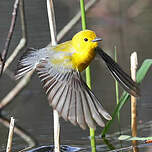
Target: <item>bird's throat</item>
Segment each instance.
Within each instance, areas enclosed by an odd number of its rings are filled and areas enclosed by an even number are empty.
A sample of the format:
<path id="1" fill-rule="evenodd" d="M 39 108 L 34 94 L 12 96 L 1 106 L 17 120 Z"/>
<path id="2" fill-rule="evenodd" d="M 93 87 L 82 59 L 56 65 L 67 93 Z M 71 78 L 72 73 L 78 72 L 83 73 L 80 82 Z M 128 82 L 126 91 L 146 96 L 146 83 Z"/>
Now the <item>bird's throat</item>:
<path id="1" fill-rule="evenodd" d="M 90 50 L 86 50 L 81 52 L 77 52 L 72 55 L 72 60 L 74 68 L 81 72 L 86 69 L 87 65 L 88 66 L 95 56 L 95 51 L 91 49 Z"/>

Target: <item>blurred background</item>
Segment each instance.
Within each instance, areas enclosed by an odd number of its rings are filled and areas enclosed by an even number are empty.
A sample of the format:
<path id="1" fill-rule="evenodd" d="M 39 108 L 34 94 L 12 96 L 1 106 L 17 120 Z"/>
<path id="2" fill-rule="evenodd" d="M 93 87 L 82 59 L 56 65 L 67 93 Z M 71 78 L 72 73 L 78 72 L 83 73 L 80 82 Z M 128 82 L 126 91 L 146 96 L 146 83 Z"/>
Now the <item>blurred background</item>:
<path id="1" fill-rule="evenodd" d="M 123 0 L 125 1 L 117 0 L 97 0 L 95 4 L 87 11 L 87 28 L 95 31 L 98 36 L 103 38 L 102 47 L 110 56 L 114 57 L 114 46 L 118 47 L 117 48 L 118 62 L 125 71 L 130 74 L 130 56 L 132 52 L 136 51 L 138 56 L 138 67 L 140 67 L 144 60 L 152 57 L 152 0 Z M 53 143 L 53 122 L 52 109 L 49 105 L 44 90 L 43 90 L 38 76 L 34 74 L 30 82 L 20 94 L 16 97 L 13 100 L 0 114 L 9 119 L 12 115 L 15 119 L 17 124 L 36 139 L 38 145 L 48 145 Z M 24 1 L 27 37 L 27 47 L 42 48 L 50 43 L 50 35 L 48 23 L 46 1 L 44 0 L 27 0 Z M 91 63 L 92 90 L 100 100 L 105 109 L 111 114 L 113 111 L 116 104 L 115 95 L 115 84 L 114 80 L 98 57 Z M 151 122 L 152 108 L 152 78 L 151 74 L 152 70 L 151 68 L 140 86 L 141 90 L 141 96 L 137 103 L 138 113 L 138 125 L 143 124 L 148 122 L 149 126 L 148 129 L 143 129 L 138 132 L 138 136 L 152 136 L 152 126 Z M 80 147 L 90 147 L 89 134 L 89 129 L 84 131 L 77 126 L 76 127 L 65 121 L 61 118 L 60 120 L 61 124 L 61 144 L 65 144 Z M 78 13 L 80 9 L 78 0 L 58 0 L 54 1 L 57 29 L 57 33 Z M 14 0 L 0 0 L 0 50 L 3 50 L 10 24 L 14 2 Z M 23 49 L 11 64 L 0 80 L 0 99 L 3 99 L 8 93 L 17 83 L 12 77 L 16 67 L 17 61 L 24 51 Z M 130 126 L 130 101 L 122 108 L 120 116 L 120 125 L 122 130 L 128 129 Z M 21 32 L 19 11 L 14 32 L 10 45 L 8 57 L 13 52 L 21 37 Z M 0 152 L 4 152 L 7 141 L 8 129 L 4 125 L 0 124 Z M 72 38 L 75 33 L 81 30 L 81 21 L 79 21 L 64 37 L 60 42 L 63 42 Z M 24 148 L 27 143 L 18 136 L 16 134 L 13 140 L 14 150 L 18 150 Z M 104 144 L 102 140 L 97 140 L 97 146 L 99 147 L 98 151 L 108 151 L 108 147 L 104 146 L 102 147 Z M 116 119 L 109 132 L 110 135 L 118 131 L 118 123 Z M 150 152 L 152 149 L 148 147 L 141 150 L 142 151 Z M 96 133 L 97 136 L 101 133 L 102 129 L 98 127 Z M 82 73 L 83 76 L 86 73 Z M 113 139 L 112 142 L 116 142 Z M 146 126 L 142 128 L 147 128 Z"/>

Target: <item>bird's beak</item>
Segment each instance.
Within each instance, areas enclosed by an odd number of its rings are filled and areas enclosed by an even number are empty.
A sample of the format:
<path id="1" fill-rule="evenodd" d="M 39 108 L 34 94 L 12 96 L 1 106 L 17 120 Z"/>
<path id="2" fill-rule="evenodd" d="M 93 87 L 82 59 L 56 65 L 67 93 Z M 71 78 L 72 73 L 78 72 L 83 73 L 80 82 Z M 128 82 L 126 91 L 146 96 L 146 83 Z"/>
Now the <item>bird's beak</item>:
<path id="1" fill-rule="evenodd" d="M 92 42 L 96 42 L 104 40 L 101 38 L 94 38 L 96 39 L 92 40 Z"/>

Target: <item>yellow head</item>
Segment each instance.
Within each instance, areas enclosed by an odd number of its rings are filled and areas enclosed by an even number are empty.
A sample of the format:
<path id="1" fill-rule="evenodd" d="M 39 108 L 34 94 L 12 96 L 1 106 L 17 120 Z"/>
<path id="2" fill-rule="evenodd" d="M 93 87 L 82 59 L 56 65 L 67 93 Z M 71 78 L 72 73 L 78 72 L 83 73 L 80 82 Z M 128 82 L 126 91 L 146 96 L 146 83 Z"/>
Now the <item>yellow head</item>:
<path id="1" fill-rule="evenodd" d="M 74 35 L 74 37 L 72 39 L 72 45 L 76 52 L 73 55 L 73 59 L 74 67 L 80 71 L 82 71 L 87 67 L 94 57 L 95 55 L 95 49 L 98 45 L 98 41 L 101 41 L 101 38 L 97 38 L 95 33 L 93 31 L 89 30 L 83 30 L 85 31 L 81 31 Z"/>
<path id="2" fill-rule="evenodd" d="M 96 40 L 96 36 L 95 32 L 94 32 L 90 30 L 83 30 L 85 31 L 81 31 L 74 35 L 74 37 L 72 39 L 72 44 L 76 50 L 76 51 L 80 51 L 81 52 L 86 51 L 92 49 L 90 50 L 94 49 L 93 50 L 98 46 L 98 42 Z"/>

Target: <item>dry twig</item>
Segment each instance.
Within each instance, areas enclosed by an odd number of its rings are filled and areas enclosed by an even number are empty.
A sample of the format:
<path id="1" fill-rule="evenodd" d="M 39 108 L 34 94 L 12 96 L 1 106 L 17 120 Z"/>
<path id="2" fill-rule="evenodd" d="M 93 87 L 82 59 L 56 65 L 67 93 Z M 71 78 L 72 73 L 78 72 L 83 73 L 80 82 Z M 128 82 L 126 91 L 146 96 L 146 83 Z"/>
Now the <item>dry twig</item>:
<path id="1" fill-rule="evenodd" d="M 0 77 L 2 75 L 4 66 L 6 61 L 6 59 L 8 52 L 10 41 L 12 37 L 16 21 L 17 13 L 18 6 L 19 0 L 15 0 L 14 7 L 12 14 L 12 18 L 10 27 L 7 38 L 5 42 L 4 48 L 2 54 L 0 56 L 1 56 L 0 69 Z"/>
<path id="2" fill-rule="evenodd" d="M 12 143 L 14 130 L 14 121 L 15 121 L 13 117 L 11 117 L 11 119 L 9 127 L 9 132 L 7 144 L 6 152 L 11 152 L 12 150 Z"/>
<path id="3" fill-rule="evenodd" d="M 12 62 L 22 48 L 24 48 L 26 44 L 26 31 L 25 22 L 24 7 L 24 1 L 22 0 L 20 0 L 19 5 L 20 15 L 21 23 L 22 37 L 20 40 L 19 44 L 17 46 L 13 52 L 10 56 L 5 63 L 5 65 L 3 71 L 3 73 Z"/>
<path id="4" fill-rule="evenodd" d="M 26 76 L 22 78 L 16 86 L 8 93 L 6 97 L 4 97 L 0 103 L 0 109 L 2 109 L 6 107 L 17 94 L 26 86 L 30 79 L 34 71 L 33 69 L 31 72 L 30 70 L 30 72 L 26 74 Z"/>
<path id="5" fill-rule="evenodd" d="M 49 23 L 50 31 L 52 46 L 57 44 L 56 35 L 56 27 L 55 16 L 53 2 L 52 0 L 47 0 L 47 8 Z M 53 110 L 54 122 L 54 148 L 55 146 L 54 151 L 56 152 L 60 152 L 60 129 L 59 116 L 58 112 L 55 110 Z"/>
<path id="6" fill-rule="evenodd" d="M 26 30 L 25 24 L 24 11 L 23 0 L 18 1 L 20 2 L 19 5 L 20 11 L 21 23 L 22 37 L 19 43 L 16 48 L 11 55 L 7 60 L 4 67 L 3 71 L 5 71 L 14 59 L 21 49 L 25 46 L 26 42 L 26 33 L 25 28 Z M 4 108 L 7 104 L 11 102 L 11 101 L 18 93 L 19 92 L 23 89 L 21 88 L 24 88 L 29 80 L 32 74 L 27 74 L 29 75 L 25 76 L 25 78 L 20 81 L 6 96 L 6 97 L 3 98 L 0 103 L 0 109 Z"/>

